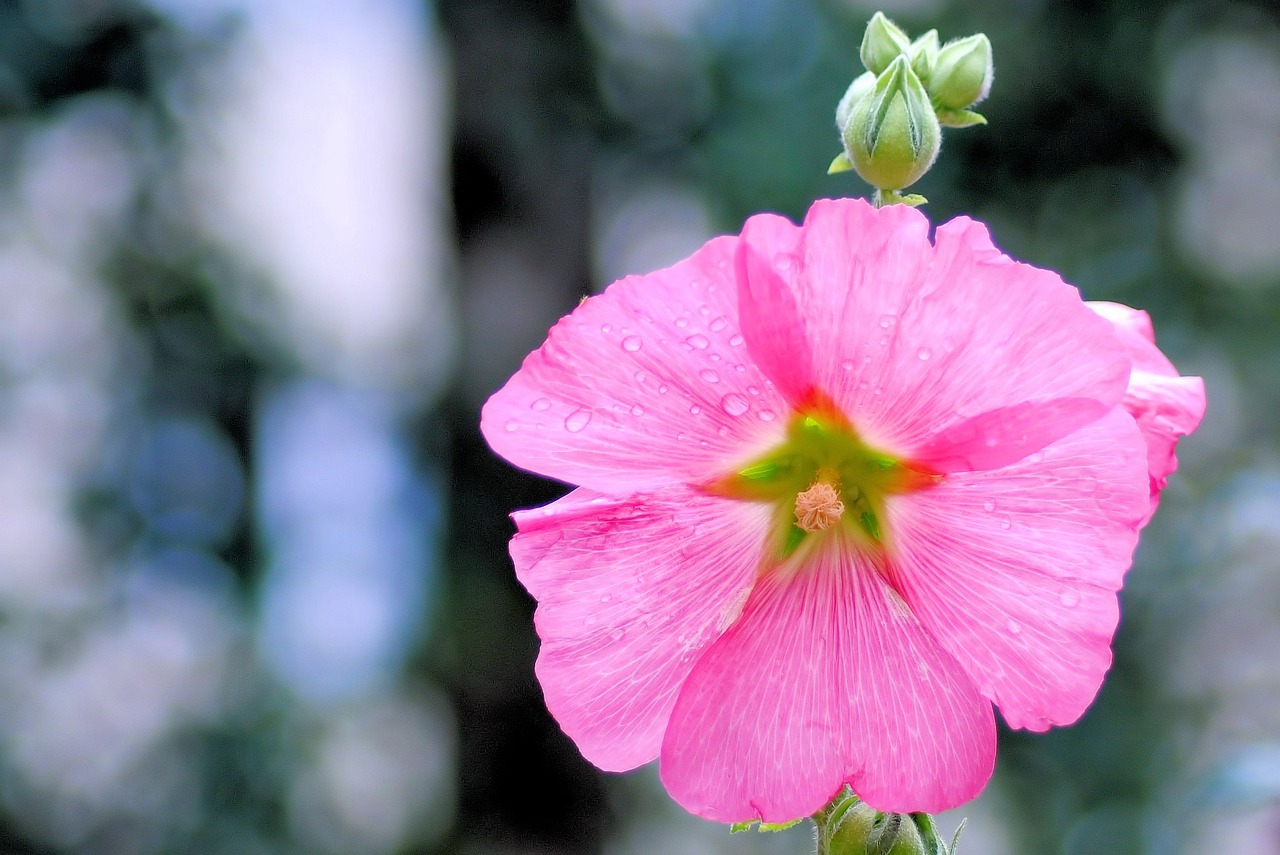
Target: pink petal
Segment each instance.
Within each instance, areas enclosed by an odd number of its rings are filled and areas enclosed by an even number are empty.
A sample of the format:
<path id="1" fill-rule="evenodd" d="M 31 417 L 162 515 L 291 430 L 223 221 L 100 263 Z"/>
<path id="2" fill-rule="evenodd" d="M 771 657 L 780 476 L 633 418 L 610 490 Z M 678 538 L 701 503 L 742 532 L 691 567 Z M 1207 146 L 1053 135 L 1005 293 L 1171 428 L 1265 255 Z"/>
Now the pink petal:
<path id="1" fill-rule="evenodd" d="M 934 488 L 891 499 L 889 529 L 894 535 L 893 582 L 924 626 L 959 662 L 1012 727 L 1038 730 L 1075 721 L 1092 701 L 1111 662 L 1110 643 L 1118 620 L 1117 593 L 1137 542 L 1137 530 L 1147 508 L 1143 443 L 1132 419 L 1118 407 L 1103 418 L 1008 468 L 950 475 Z"/>
<path id="2" fill-rule="evenodd" d="M 1051 272 L 1011 261 L 994 250 L 984 226 L 962 217 L 936 229 L 936 247 L 929 244 L 925 216 L 899 205 L 877 211 L 858 199 L 815 202 L 803 226 L 804 273 L 798 304 L 812 342 L 815 380 L 872 443 L 924 463 L 967 460 L 974 466 L 1004 466 L 1013 450 L 1020 454 L 1072 432 L 1121 400 L 1130 363 L 1111 326 L 1085 307 L 1076 291 Z M 1016 408 L 1018 423 L 1012 438 L 1003 416 L 980 419 L 983 414 Z M 1050 404 L 1063 400 L 1090 399 L 1098 403 Z M 984 444 L 994 452 L 974 454 Z"/>
<path id="3" fill-rule="evenodd" d="M 1160 493 L 1178 464 L 1175 452 L 1178 439 L 1194 431 L 1202 419 L 1206 406 L 1203 382 L 1200 377 L 1182 377 L 1155 344 L 1153 328 L 1148 313 L 1119 304 L 1091 301 L 1088 306 L 1101 316 L 1112 322 L 1133 363 L 1133 370 L 1122 404 L 1136 420 L 1146 442 L 1149 473 L 1151 502 L 1148 517 L 1155 511 Z"/>
<path id="4" fill-rule="evenodd" d="M 751 356 L 790 403 L 797 406 L 807 398 L 814 384 L 811 346 L 795 299 L 796 283 L 800 280 L 802 259 L 797 251 L 801 230 L 785 218 L 770 213 L 751 217 L 744 226 L 737 256 L 739 303 L 743 334 Z"/>
<path id="5" fill-rule="evenodd" d="M 993 712 L 955 661 L 936 644 L 867 561 L 834 538 L 831 546 L 799 568 L 781 568 L 758 581 L 739 620 L 703 655 L 681 691 L 662 748 L 661 777 L 674 799 L 692 812 L 717 821 L 784 821 L 815 813 L 846 781 L 875 808 L 896 811 L 938 811 L 972 799 L 989 778 L 994 762 L 995 738 Z"/>
<path id="6" fill-rule="evenodd" d="M 739 324 L 734 237 L 711 240 L 690 258 L 651 275 L 626 278 L 584 302 L 551 330 L 547 341 L 485 405 L 480 426 L 492 449 L 513 463 L 543 475 L 608 493 L 659 487 L 676 479 L 688 483 L 720 476 L 736 462 L 753 457 L 782 437 L 787 406 L 748 354 Z"/>
<path id="7" fill-rule="evenodd" d="M 534 620 L 542 642 L 536 668 L 548 708 L 585 757 L 603 770 L 622 771 L 655 759 L 679 688 L 700 654 L 736 616 L 756 574 L 768 507 L 712 498 L 678 488 L 617 500 L 581 489 L 546 507 L 515 514 L 519 530 L 510 547 L 518 577 L 539 603 Z"/>

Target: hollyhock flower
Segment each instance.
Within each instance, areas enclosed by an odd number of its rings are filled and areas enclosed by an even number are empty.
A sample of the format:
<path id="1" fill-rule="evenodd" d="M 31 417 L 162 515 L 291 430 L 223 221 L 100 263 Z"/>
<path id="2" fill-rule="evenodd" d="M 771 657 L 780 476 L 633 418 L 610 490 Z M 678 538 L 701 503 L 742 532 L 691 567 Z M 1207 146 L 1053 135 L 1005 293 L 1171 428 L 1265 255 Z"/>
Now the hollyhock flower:
<path id="1" fill-rule="evenodd" d="M 1155 494 L 1172 468 L 1174 438 L 1194 428 L 1204 406 L 1199 380 L 1180 378 L 1155 347 L 1141 313 L 1105 304 L 1090 309 L 1056 274 L 1012 261 L 994 248 L 983 225 L 962 217 L 938 228 L 932 243 L 925 216 L 900 204 L 877 210 L 859 199 L 816 202 L 801 227 L 773 214 L 750 218 L 739 236 L 719 237 L 671 268 L 622 280 L 572 311 L 483 409 L 482 428 L 493 449 L 517 465 L 578 487 L 542 509 L 518 512 L 511 550 L 518 576 L 538 602 L 535 620 L 542 645 L 536 668 L 549 709 L 586 758 L 604 770 L 627 770 L 659 757 L 662 780 L 679 804 L 709 819 L 784 821 L 814 813 L 847 783 L 875 808 L 895 812 L 943 810 L 976 796 L 993 771 L 996 705 L 1009 726 L 1039 731 L 1076 720 L 1092 700 L 1110 663 L 1119 589 Z"/>

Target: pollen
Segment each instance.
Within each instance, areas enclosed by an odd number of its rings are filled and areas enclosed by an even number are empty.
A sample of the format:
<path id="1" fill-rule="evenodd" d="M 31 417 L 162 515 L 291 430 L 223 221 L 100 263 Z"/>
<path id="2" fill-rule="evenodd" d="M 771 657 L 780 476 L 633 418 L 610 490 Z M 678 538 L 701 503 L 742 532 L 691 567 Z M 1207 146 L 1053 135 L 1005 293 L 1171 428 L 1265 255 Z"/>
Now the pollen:
<path id="1" fill-rule="evenodd" d="M 836 524 L 844 513 L 845 507 L 836 488 L 831 484 L 818 479 L 808 488 L 796 495 L 795 510 L 796 522 L 799 528 L 810 533 L 826 530 Z"/>

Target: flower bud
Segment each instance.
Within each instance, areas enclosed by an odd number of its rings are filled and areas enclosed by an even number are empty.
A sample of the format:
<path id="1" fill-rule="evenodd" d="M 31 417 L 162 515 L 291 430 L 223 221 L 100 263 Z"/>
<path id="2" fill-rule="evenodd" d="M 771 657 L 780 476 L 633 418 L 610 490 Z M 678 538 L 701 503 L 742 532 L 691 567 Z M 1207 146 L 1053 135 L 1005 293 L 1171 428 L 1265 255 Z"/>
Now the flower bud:
<path id="1" fill-rule="evenodd" d="M 896 191 L 911 185 L 928 170 L 936 158 L 940 147 L 941 132 L 938 120 L 924 87 L 905 56 L 900 54 L 876 80 L 874 87 L 854 104 L 841 134 L 847 157 L 862 178 L 879 190 Z"/>
<path id="2" fill-rule="evenodd" d="M 867 852 L 871 834 L 876 827 L 876 822 L 881 816 L 880 812 L 863 802 L 850 795 L 853 804 L 837 816 L 835 828 L 830 830 L 825 852 L 831 855 L 862 855 Z"/>
<path id="3" fill-rule="evenodd" d="M 990 42 L 984 34 L 978 34 L 944 45 L 938 53 L 930 79 L 930 90 L 933 102 L 940 110 L 947 111 L 961 110 L 985 98 L 989 91 L 993 76 L 992 50 Z"/>
<path id="4" fill-rule="evenodd" d="M 940 44 L 937 30 L 935 29 L 927 32 L 910 44 L 908 55 L 913 69 L 927 89 L 939 51 Z"/>
<path id="5" fill-rule="evenodd" d="M 874 86 L 876 82 L 876 75 L 869 71 L 861 75 L 852 82 L 841 99 L 836 109 L 836 126 L 843 133 L 854 106 L 861 97 L 869 92 Z"/>
<path id="6" fill-rule="evenodd" d="M 905 32 L 891 21 L 881 12 L 876 12 L 868 23 L 860 49 L 860 58 L 866 68 L 877 75 L 884 71 L 896 57 L 907 52 L 911 43 Z"/>

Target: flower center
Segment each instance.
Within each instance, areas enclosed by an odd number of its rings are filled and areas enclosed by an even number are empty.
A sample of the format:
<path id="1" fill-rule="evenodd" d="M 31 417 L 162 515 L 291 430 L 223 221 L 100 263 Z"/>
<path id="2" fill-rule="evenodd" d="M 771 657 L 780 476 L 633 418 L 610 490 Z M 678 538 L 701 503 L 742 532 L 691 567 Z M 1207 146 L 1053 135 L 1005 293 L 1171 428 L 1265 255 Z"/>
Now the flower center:
<path id="1" fill-rule="evenodd" d="M 710 493 L 740 500 L 767 502 L 774 506 L 773 525 L 767 550 L 777 562 L 789 557 L 803 544 L 839 530 L 867 548 L 883 550 L 889 537 L 884 527 L 886 497 L 927 488 L 941 480 L 939 475 L 867 446 L 833 404 L 793 416 L 785 440 L 756 460 L 705 487 Z"/>
<path id="2" fill-rule="evenodd" d="M 823 478 L 825 473 L 820 471 L 817 480 L 808 488 L 796 496 L 794 511 L 796 525 L 807 534 L 827 530 L 839 522 L 844 513 L 845 506 L 836 487 Z"/>

